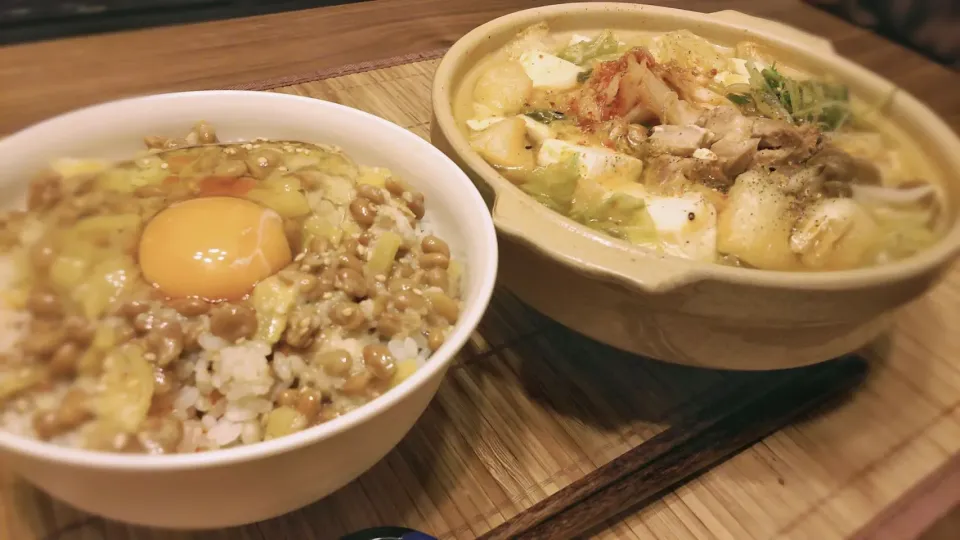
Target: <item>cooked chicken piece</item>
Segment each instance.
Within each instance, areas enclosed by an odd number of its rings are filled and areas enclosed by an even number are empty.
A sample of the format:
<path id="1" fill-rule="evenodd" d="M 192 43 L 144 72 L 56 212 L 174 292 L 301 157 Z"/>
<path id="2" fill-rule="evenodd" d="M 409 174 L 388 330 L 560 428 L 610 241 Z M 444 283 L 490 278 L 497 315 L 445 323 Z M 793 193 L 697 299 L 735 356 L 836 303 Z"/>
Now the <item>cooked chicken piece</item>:
<path id="1" fill-rule="evenodd" d="M 708 134 L 704 128 L 694 125 L 681 126 L 669 125 L 660 125 L 654 127 L 648 139 L 648 143 L 654 152 L 667 153 L 678 156 L 687 157 L 693 155 L 694 151 L 700 148 Z"/>
<path id="2" fill-rule="evenodd" d="M 757 155 L 758 161 L 754 165 L 782 165 L 802 163 L 820 149 L 820 131 L 813 125 L 794 126 L 784 121 L 764 118 L 756 118 L 752 126 L 752 136 L 760 139 L 758 148 L 762 151 Z M 771 152 L 763 154 L 764 150 L 779 150 L 775 153 Z"/>
<path id="3" fill-rule="evenodd" d="M 818 152 L 805 164 L 818 169 L 825 182 L 833 181 L 869 185 L 881 185 L 881 175 L 879 170 L 875 165 L 864 159 L 855 157 L 840 149 L 832 146 L 825 146 Z"/>
<path id="4" fill-rule="evenodd" d="M 733 183 L 734 176 L 728 175 L 722 163 L 718 160 L 714 160 L 692 159 L 686 168 L 685 174 L 688 179 L 701 185 L 711 188 L 726 191 Z"/>
<path id="5" fill-rule="evenodd" d="M 718 157 L 723 166 L 725 173 L 731 177 L 735 177 L 745 171 L 753 160 L 757 150 L 759 139 L 755 138 L 740 139 L 737 132 L 730 132 L 727 136 L 712 145 L 710 148 Z"/>
<path id="6" fill-rule="evenodd" d="M 781 148 L 785 146 L 793 146 L 797 141 L 794 126 L 784 121 L 780 120 L 758 117 L 754 121 L 751 127 L 752 136 L 761 138 L 762 148 Z"/>
<path id="7" fill-rule="evenodd" d="M 699 123 L 713 135 L 712 140 L 707 140 L 711 145 L 709 149 L 715 153 L 722 164 L 725 174 L 732 178 L 744 172 L 750 165 L 758 148 L 759 138 L 752 137 L 754 119 L 742 115 L 737 109 L 727 106 L 720 106 L 706 112 Z"/>
<path id="8" fill-rule="evenodd" d="M 719 106 L 705 112 L 698 124 L 714 134 L 714 142 L 725 138 L 733 140 L 745 140 L 752 137 L 753 119 L 742 115 L 737 109 L 727 106 Z"/>
<path id="9" fill-rule="evenodd" d="M 791 164 L 791 160 L 792 150 L 788 148 L 783 149 L 763 149 L 756 152 L 753 159 L 748 168 L 774 168 Z"/>
<path id="10" fill-rule="evenodd" d="M 778 171 L 790 177 L 785 185 L 785 189 L 805 200 L 814 199 L 824 196 L 832 198 L 848 197 L 852 195 L 852 185 L 880 185 L 880 171 L 872 164 L 864 160 L 853 157 L 841 150 L 829 146 L 822 149 L 800 166 L 779 166 Z M 783 150 L 766 150 L 762 152 L 783 152 Z"/>
<path id="11" fill-rule="evenodd" d="M 904 161 L 904 156 L 879 133 L 847 131 L 823 133 L 825 144 L 846 152 L 860 163 L 868 163 L 871 169 L 875 169 L 877 174 L 876 182 L 883 185 L 896 185 L 906 181 L 910 181 L 912 174 L 908 162 Z M 860 183 L 865 183 L 862 177 Z"/>
<path id="12" fill-rule="evenodd" d="M 644 141 L 648 138 L 648 133 L 646 128 L 642 126 L 634 124 L 628 125 L 625 139 L 630 148 L 635 150 L 641 146 Z"/>
<path id="13" fill-rule="evenodd" d="M 778 176 L 781 175 L 787 179 L 782 183 L 784 191 L 790 194 L 799 196 L 802 201 L 811 198 L 816 198 L 822 193 L 823 183 L 823 179 L 816 167 L 803 167 L 785 166 L 777 169 Z"/>
<path id="14" fill-rule="evenodd" d="M 671 186 L 678 186 L 677 194 L 681 194 L 685 185 L 689 182 L 686 176 L 686 172 L 692 164 L 693 159 L 679 157 L 668 154 L 662 154 L 657 156 L 649 157 L 645 161 L 645 166 L 643 182 L 648 185 L 658 185 L 665 194 L 674 194 L 670 191 Z"/>
<path id="15" fill-rule="evenodd" d="M 713 190 L 724 192 L 732 185 L 732 178 L 725 173 L 719 160 L 709 160 L 685 157 L 680 157 L 669 154 L 663 154 L 653 157 L 647 157 L 643 182 L 648 185 L 657 185 L 661 192 L 671 195 L 681 195 L 690 190 L 692 184 Z M 717 194 L 722 199 L 722 194 Z"/>
<path id="16" fill-rule="evenodd" d="M 614 119 L 598 127 L 597 131 L 601 133 L 607 132 L 607 139 L 602 143 L 607 147 L 612 148 L 619 152 L 643 159 L 646 155 L 647 149 L 645 143 L 648 137 L 648 129 L 641 125 L 627 123 L 624 119 Z"/>

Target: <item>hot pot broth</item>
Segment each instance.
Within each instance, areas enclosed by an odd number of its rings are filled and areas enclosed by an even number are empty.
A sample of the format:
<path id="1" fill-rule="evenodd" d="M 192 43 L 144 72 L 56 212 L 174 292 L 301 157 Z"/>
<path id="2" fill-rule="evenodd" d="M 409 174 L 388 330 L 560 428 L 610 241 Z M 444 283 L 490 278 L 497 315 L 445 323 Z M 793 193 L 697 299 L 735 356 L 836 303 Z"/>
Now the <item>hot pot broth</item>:
<path id="1" fill-rule="evenodd" d="M 385 169 L 359 165 L 336 148 L 298 142 L 262 140 L 221 145 L 212 127 L 201 122 L 183 139 L 147 137 L 148 153 L 121 164 L 62 161 L 30 182 L 27 210 L 4 213 L 0 248 L 0 428 L 63 445 L 111 451 L 159 453 L 190 452 L 247 444 L 292 433 L 336 417 L 373 399 L 405 379 L 442 344 L 460 315 L 460 267 L 450 246 L 430 230 L 423 196 Z"/>
<path id="2" fill-rule="evenodd" d="M 907 257 L 937 241 L 945 228 L 947 216 L 944 193 L 928 169 L 896 134 L 878 127 L 884 123 L 876 109 L 855 101 L 841 83 L 809 76 L 778 62 L 756 43 L 744 42 L 728 46 L 712 43 L 686 30 L 659 34 L 621 32 L 553 33 L 542 23 L 529 28 L 477 65 L 467 77 L 455 101 L 455 115 L 475 151 L 499 172 L 544 205 L 580 223 L 642 247 L 693 260 L 768 270 L 805 271 L 839 270 L 875 265 Z"/>

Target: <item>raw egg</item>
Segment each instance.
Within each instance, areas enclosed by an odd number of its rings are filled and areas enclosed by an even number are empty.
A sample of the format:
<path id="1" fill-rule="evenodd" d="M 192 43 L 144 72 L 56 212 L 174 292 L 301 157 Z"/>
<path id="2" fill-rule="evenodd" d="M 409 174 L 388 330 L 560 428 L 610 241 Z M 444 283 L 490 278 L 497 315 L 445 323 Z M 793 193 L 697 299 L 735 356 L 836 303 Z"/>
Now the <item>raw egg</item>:
<path id="1" fill-rule="evenodd" d="M 277 213 L 248 200 L 230 197 L 204 197 L 174 204 L 157 214 L 145 227 L 139 244 L 139 261 L 143 276 L 169 297 L 198 297 L 213 301 L 238 299 L 249 293 L 257 282 L 275 273 L 291 262 L 292 253 L 284 231 L 282 219 Z"/>

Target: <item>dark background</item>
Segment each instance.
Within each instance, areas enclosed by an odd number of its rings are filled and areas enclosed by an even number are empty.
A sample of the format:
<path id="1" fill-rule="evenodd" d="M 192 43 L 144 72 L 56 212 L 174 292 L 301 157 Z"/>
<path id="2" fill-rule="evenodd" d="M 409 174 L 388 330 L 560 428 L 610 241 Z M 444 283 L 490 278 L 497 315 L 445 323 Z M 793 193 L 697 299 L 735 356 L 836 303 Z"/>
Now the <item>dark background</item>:
<path id="1" fill-rule="evenodd" d="M 17 43 L 77 35 L 238 17 L 331 5 L 353 3 L 362 0 L 69 0 L 0 0 L 0 45 Z"/>
<path id="2" fill-rule="evenodd" d="M 79 35 L 231 18 L 341 4 L 355 3 L 364 0 L 0 0 L 0 46 L 11 44 Z M 914 49 L 943 64 L 960 70 L 960 0 L 802 0 L 832 12 L 856 24 L 869 28 L 886 37 Z"/>

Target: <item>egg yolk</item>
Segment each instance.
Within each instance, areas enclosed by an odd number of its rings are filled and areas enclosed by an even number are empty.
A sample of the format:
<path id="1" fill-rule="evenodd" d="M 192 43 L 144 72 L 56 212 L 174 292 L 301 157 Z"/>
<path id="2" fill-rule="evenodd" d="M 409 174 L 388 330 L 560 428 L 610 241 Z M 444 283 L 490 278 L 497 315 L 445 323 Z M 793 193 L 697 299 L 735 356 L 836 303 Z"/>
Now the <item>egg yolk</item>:
<path id="1" fill-rule="evenodd" d="M 248 200 L 229 197 L 207 197 L 177 203 L 158 213 L 145 227 L 139 245 L 139 262 L 143 276 L 169 297 L 184 297 L 195 296 L 213 301 L 238 299 L 249 293 L 256 283 L 280 270 L 292 260 L 291 249 L 284 233 L 282 218 L 276 213 Z"/>

